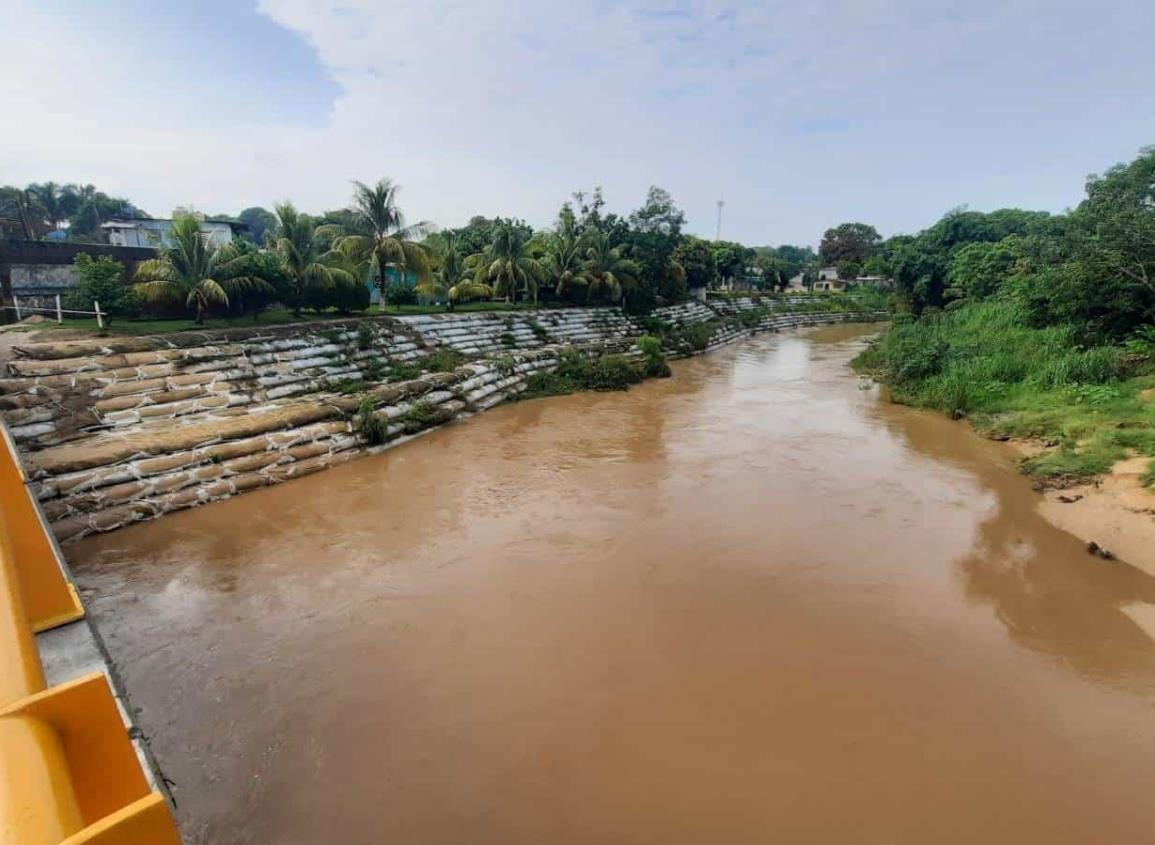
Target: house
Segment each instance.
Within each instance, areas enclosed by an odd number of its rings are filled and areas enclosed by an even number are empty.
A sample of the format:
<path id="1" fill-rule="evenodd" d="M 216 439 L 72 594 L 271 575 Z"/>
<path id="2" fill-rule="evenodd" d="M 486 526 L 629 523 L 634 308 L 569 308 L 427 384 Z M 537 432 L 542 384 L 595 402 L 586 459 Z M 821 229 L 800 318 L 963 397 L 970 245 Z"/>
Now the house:
<path id="1" fill-rule="evenodd" d="M 171 246 L 171 235 L 173 220 L 167 219 L 125 217 L 127 218 L 114 218 L 102 224 L 101 228 L 105 232 L 109 245 L 136 247 L 164 247 Z M 234 237 L 248 232 L 248 226 L 237 221 L 225 220 L 200 219 L 200 230 L 212 246 L 222 246 L 231 242 Z"/>

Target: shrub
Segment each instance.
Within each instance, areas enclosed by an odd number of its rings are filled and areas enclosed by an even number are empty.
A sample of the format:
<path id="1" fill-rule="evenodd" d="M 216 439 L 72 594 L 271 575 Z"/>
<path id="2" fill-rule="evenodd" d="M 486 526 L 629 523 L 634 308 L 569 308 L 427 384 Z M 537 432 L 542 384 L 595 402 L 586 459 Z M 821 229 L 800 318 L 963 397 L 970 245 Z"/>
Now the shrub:
<path id="1" fill-rule="evenodd" d="M 357 282 L 335 284 L 329 291 L 328 304 L 340 313 L 359 312 L 366 311 L 371 305 L 371 294 L 367 285 Z"/>
<path id="2" fill-rule="evenodd" d="M 361 398 L 357 413 L 358 432 L 362 439 L 370 445 L 380 445 L 388 439 L 388 424 L 384 419 L 374 413 L 374 405 L 372 399 L 366 395 Z"/>
<path id="3" fill-rule="evenodd" d="M 642 372 L 645 378 L 663 378 L 671 376 L 671 372 L 662 350 L 661 340 L 651 335 L 642 335 L 636 342 L 637 347 L 642 354 Z"/>
<path id="4" fill-rule="evenodd" d="M 139 314 L 141 303 L 131 286 L 124 284 L 124 265 L 108 256 L 101 256 L 95 259 L 86 253 L 79 253 L 74 260 L 74 269 L 77 285 L 62 298 L 63 307 L 70 309 L 92 311 L 95 302 L 99 302 L 102 312 L 112 316 L 127 317 Z"/>
<path id="5" fill-rule="evenodd" d="M 516 346 L 516 337 L 511 332 L 507 331 L 501 334 L 499 338 L 502 345 L 507 348 L 512 348 Z"/>
<path id="6" fill-rule="evenodd" d="M 374 337 L 372 326 L 367 322 L 360 322 L 357 328 L 357 345 L 358 349 L 364 351 L 370 349 L 372 345 Z"/>
<path id="7" fill-rule="evenodd" d="M 714 333 L 716 325 L 714 321 L 706 321 L 708 322 L 697 323 L 687 327 L 682 331 L 682 335 L 686 342 L 692 350 L 698 352 L 706 350 Z"/>
<path id="8" fill-rule="evenodd" d="M 412 404 L 408 411 L 400 419 L 408 433 L 412 433 L 423 429 L 435 424 L 438 420 L 437 409 L 426 400 L 418 400 Z"/>
<path id="9" fill-rule="evenodd" d="M 626 390 L 631 385 L 639 383 L 643 380 L 642 372 L 632 361 L 621 355 L 607 355 L 600 358 L 590 367 L 585 386 L 591 389 L 600 391 L 619 390 Z"/>
<path id="10" fill-rule="evenodd" d="M 414 286 L 400 282 L 392 282 L 384 286 L 383 297 L 385 303 L 392 306 L 411 305 L 417 304 L 418 300 L 418 295 Z"/>
<path id="11" fill-rule="evenodd" d="M 305 308 L 319 313 L 331 308 L 343 313 L 367 310 L 370 304 L 370 293 L 368 287 L 359 283 L 338 283 L 328 286 L 315 285 L 305 288 L 302 305 Z"/>

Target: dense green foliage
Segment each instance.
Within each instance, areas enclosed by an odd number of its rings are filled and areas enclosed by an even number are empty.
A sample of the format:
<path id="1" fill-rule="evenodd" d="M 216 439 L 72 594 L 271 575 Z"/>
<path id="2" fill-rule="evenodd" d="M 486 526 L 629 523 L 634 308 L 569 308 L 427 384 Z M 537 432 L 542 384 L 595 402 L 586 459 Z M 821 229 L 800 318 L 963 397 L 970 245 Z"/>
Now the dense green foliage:
<path id="1" fill-rule="evenodd" d="M 265 281 L 249 273 L 249 263 L 233 244 L 215 247 L 201 234 L 198 220 L 190 215 L 181 215 L 174 219 L 171 246 L 158 249 L 156 258 L 141 262 L 137 269 L 135 290 L 145 301 L 157 304 L 182 304 L 187 309 L 195 310 L 197 323 L 201 323 L 211 306 L 230 307 L 229 297 L 268 287 Z"/>
<path id="2" fill-rule="evenodd" d="M 991 301 L 900 320 L 855 363 L 858 367 L 886 381 L 896 401 L 932 408 L 956 416 L 969 416 L 980 429 L 996 436 L 1028 437 L 1056 447 L 1031 460 L 1025 468 L 1039 476 L 1077 479 L 1102 472 L 1132 451 L 1155 456 L 1155 408 L 1139 394 L 1155 382 L 1148 374 L 1151 346 L 1138 340 L 1125 345 L 1086 345 L 1076 325 L 1032 326 L 1026 308 L 1009 301 Z"/>
<path id="3" fill-rule="evenodd" d="M 93 185 L 61 184 L 50 182 L 28 184 L 24 189 L 13 186 L 0 186 L 0 236 L 16 237 L 31 240 L 40 239 L 54 232 L 71 241 L 97 243 L 103 240 L 101 224 L 114 217 L 148 217 L 144 212 L 125 199 L 110 196 L 96 189 Z"/>
<path id="4" fill-rule="evenodd" d="M 1078 479 L 1104 472 L 1116 461 L 1129 455 L 1155 455 L 1155 412 L 1142 393 L 1154 383 L 1149 373 L 1155 366 L 1155 149 L 1146 149 L 1131 163 L 1118 165 L 1086 182 L 1087 199 L 1063 216 L 1009 209 L 986 214 L 956 210 L 919 235 L 890 238 L 878 251 L 895 278 L 901 303 L 908 313 L 857 363 L 887 381 L 895 399 L 970 418 L 994 435 L 1038 438 L 1051 447 L 1025 463 L 1028 471 L 1047 478 Z"/>
<path id="5" fill-rule="evenodd" d="M 140 311 L 140 301 L 133 289 L 124 283 L 124 265 L 107 256 L 92 257 L 85 253 L 79 253 L 74 260 L 74 270 L 77 285 L 63 298 L 63 308 L 90 311 L 94 309 L 94 303 L 99 303 L 102 311 L 110 316 L 119 317 L 133 316 Z"/>
<path id="6" fill-rule="evenodd" d="M 526 382 L 526 389 L 520 396 L 525 399 L 568 394 L 584 390 L 609 391 L 627 389 L 645 378 L 642 369 L 628 358 L 621 355 L 606 355 L 592 359 L 576 349 L 562 350 L 557 368 L 550 372 L 541 372 L 530 375 Z"/>

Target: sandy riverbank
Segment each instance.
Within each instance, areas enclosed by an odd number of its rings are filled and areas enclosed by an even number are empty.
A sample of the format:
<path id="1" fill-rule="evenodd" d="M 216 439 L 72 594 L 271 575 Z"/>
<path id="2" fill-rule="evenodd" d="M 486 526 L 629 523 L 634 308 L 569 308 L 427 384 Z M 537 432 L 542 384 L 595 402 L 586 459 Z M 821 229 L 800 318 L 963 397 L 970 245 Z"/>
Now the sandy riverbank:
<path id="1" fill-rule="evenodd" d="M 1041 515 L 1055 526 L 1090 544 L 1094 543 L 1117 559 L 1155 576 L 1155 492 L 1143 485 L 1141 479 L 1150 458 L 1134 457 L 1116 463 L 1110 473 L 1091 483 L 1043 491 L 1038 507 Z M 1011 441 L 1011 445 L 1025 457 L 1039 454 L 1040 445 L 1028 441 Z"/>

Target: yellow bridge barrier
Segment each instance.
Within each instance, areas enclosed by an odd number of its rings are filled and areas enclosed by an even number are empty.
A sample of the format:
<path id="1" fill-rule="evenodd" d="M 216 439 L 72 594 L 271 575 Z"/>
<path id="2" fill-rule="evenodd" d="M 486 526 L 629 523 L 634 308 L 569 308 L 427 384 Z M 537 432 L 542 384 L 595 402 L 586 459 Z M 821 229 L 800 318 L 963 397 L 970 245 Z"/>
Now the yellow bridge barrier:
<path id="1" fill-rule="evenodd" d="M 84 613 L 73 586 L 66 577 L 40 512 L 26 486 L 23 472 L 6 429 L 0 428 L 4 443 L 0 444 L 0 845 L 179 845 L 180 841 L 163 795 L 149 786 L 104 673 L 98 672 L 48 688 L 35 634 L 80 619 Z"/>

